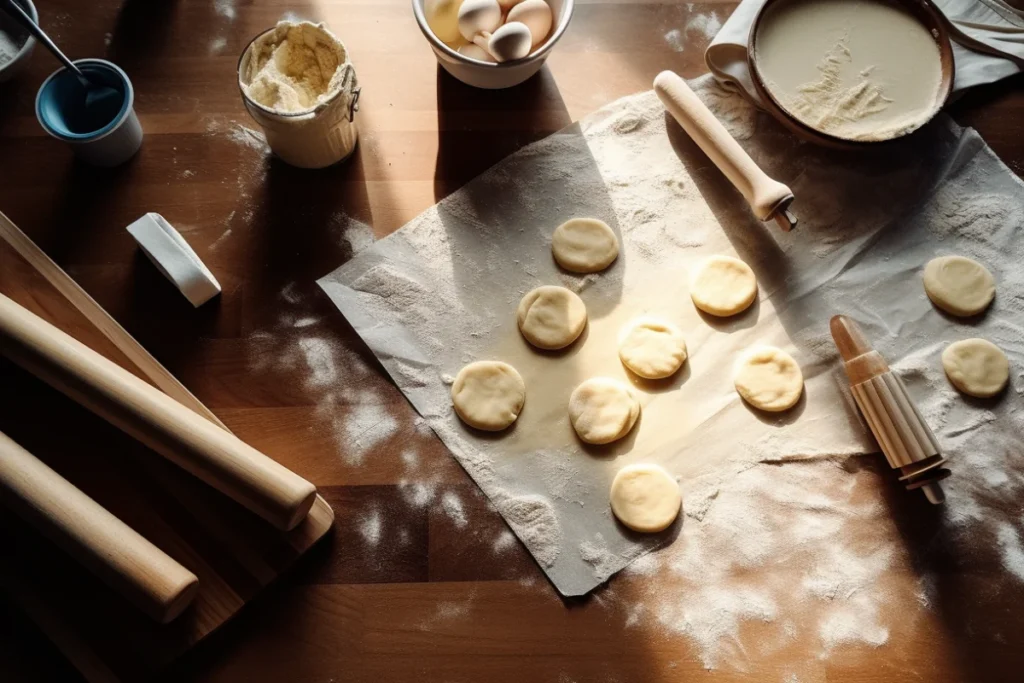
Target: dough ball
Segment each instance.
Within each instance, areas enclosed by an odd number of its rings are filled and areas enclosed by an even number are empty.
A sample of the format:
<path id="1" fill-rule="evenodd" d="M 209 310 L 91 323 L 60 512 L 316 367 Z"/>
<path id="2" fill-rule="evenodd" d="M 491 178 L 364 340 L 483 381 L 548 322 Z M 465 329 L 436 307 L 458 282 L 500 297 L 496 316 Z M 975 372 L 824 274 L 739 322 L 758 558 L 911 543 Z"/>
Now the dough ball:
<path id="1" fill-rule="evenodd" d="M 565 288 L 556 286 L 541 286 L 531 291 L 524 296 L 517 309 L 517 319 L 521 333 L 533 346 L 547 350 L 554 350 L 566 347 L 579 337 L 587 323 L 587 313 L 585 305 L 578 295 Z"/>
<path id="2" fill-rule="evenodd" d="M 554 232 L 552 238 L 552 252 L 557 263 L 566 270 L 576 273 L 594 273 L 605 269 L 617 258 L 619 251 L 618 241 L 612 229 L 600 220 L 588 218 L 573 218 L 559 226 Z"/>
<path id="3" fill-rule="evenodd" d="M 960 256 L 946 256 L 933 259 L 926 264 L 923 278 L 925 291 L 932 302 L 939 308 L 952 315 L 965 317 L 982 313 L 989 305 L 995 296 L 995 283 L 992 274 L 982 265 L 970 259 Z"/>
<path id="4" fill-rule="evenodd" d="M 800 368 L 794 359 L 786 352 L 775 347 L 760 346 L 750 349 L 741 356 L 735 367 L 734 382 L 737 391 L 743 399 L 756 408 L 770 412 L 781 412 L 793 407 L 800 399 L 803 389 L 803 377 Z"/>
<path id="5" fill-rule="evenodd" d="M 712 256 L 699 267 L 691 281 L 691 298 L 698 309 L 715 316 L 731 316 L 746 310 L 755 300 L 758 292 L 755 275 L 749 266 L 741 260 L 726 256 Z"/>
<path id="6" fill-rule="evenodd" d="M 610 494 L 610 500 L 612 511 L 618 520 L 630 529 L 640 532 L 656 532 L 664 530 L 674 522 L 680 511 L 682 499 L 678 483 L 660 466 L 649 464 L 634 464 L 622 468 L 613 479 Z"/>
<path id="7" fill-rule="evenodd" d="M 651 318 L 644 318 L 634 322 L 623 331 L 619 343 L 619 356 L 621 361 L 627 368 L 640 377 L 650 379 L 659 379 L 671 376 L 680 368 L 687 358 L 687 347 L 681 331 L 669 323 Z"/>
<path id="8" fill-rule="evenodd" d="M 569 414 L 573 427 L 581 440 L 587 443 L 600 445 L 613 442 L 625 436 L 633 428 L 640 413 L 640 403 L 630 387 L 622 382 L 611 378 L 597 377 L 584 381 L 572 392 L 569 403 Z"/>
<path id="9" fill-rule="evenodd" d="M 478 361 L 463 367 L 454 380 L 451 391 L 454 408 L 459 417 L 470 426 L 486 431 L 497 431 L 507 428 L 518 418 L 525 401 L 526 393 L 525 384 L 521 376 L 512 366 L 500 361 Z"/>
<path id="10" fill-rule="evenodd" d="M 942 365 L 951 383 L 960 391 L 971 396 L 982 398 L 994 396 L 1003 390 L 1009 380 L 1009 365 L 1007 357 L 1001 349 L 989 341 L 977 337 L 955 342 L 947 347 L 942 354 Z"/>

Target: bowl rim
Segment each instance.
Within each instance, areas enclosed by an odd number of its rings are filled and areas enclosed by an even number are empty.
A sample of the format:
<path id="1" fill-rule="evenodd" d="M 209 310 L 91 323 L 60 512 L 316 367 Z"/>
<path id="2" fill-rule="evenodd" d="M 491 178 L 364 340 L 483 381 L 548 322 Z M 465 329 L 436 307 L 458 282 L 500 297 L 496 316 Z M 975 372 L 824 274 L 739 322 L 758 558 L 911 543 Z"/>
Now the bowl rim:
<path id="1" fill-rule="evenodd" d="M 124 101 L 121 109 L 115 118 L 101 129 L 87 133 L 62 134 L 51 126 L 42 112 L 42 100 L 43 94 L 49 84 L 61 74 L 68 71 L 67 67 L 62 65 L 45 79 L 37 91 L 34 103 L 34 110 L 38 121 L 46 133 L 57 139 L 71 143 L 89 143 L 96 142 L 110 135 L 121 127 L 131 114 L 134 106 L 134 86 L 126 73 L 117 64 L 102 58 L 84 58 L 71 61 L 78 66 L 98 65 L 115 73 L 121 79 L 125 86 Z"/>
<path id="2" fill-rule="evenodd" d="M 868 140 L 845 138 L 815 128 L 796 118 L 778 99 L 763 81 L 763 76 L 757 64 L 756 53 L 757 35 L 769 8 L 790 0 L 766 0 L 755 16 L 748 34 L 747 62 L 755 89 L 765 103 L 767 111 L 796 133 L 815 142 L 838 148 L 853 149 L 882 145 L 903 139 L 923 128 L 938 115 L 949 101 L 956 75 L 950 36 L 938 10 L 930 0 L 880 0 L 884 3 L 899 6 L 912 15 L 918 23 L 931 32 L 938 48 L 943 72 L 941 88 L 928 116 L 918 127 L 895 136 L 879 140 Z"/>
<path id="3" fill-rule="evenodd" d="M 415 17 L 421 31 L 436 51 L 440 51 L 455 61 L 468 65 L 490 69 L 497 69 L 513 67 L 531 63 L 537 60 L 544 59 L 565 32 L 573 14 L 575 6 L 575 0 L 563 0 L 563 8 L 558 24 L 542 45 L 534 51 L 522 58 L 499 63 L 495 62 L 487 62 L 467 57 L 452 49 L 437 37 L 430 28 L 426 20 L 424 12 L 425 0 L 411 0 Z"/>
<path id="4" fill-rule="evenodd" d="M 0 72 L 7 70 L 26 57 L 35 47 L 37 40 L 31 33 L 26 32 L 28 37 L 21 47 L 9 61 L 0 67 Z M 37 10 L 34 4 L 31 0 L 13 0 L 24 9 L 26 9 L 34 22 L 39 26 L 39 18 Z"/>

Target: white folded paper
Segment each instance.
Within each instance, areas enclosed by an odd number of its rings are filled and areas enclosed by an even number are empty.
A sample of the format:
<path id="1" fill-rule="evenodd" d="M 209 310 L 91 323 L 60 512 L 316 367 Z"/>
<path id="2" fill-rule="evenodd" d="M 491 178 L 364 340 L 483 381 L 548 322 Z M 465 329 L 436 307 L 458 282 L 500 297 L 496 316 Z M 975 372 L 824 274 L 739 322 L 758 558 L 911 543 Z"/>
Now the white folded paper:
<path id="1" fill-rule="evenodd" d="M 163 275 L 169 279 L 194 306 L 198 307 L 221 292 L 221 287 L 217 280 L 184 239 L 159 213 L 147 213 L 126 228 L 143 251 Z"/>
<path id="2" fill-rule="evenodd" d="M 1015 9 L 1001 0 L 932 0 L 952 23 L 955 70 L 954 94 L 977 85 L 994 82 L 1024 70 L 1024 11 Z M 724 85 L 739 92 L 755 105 L 763 108 L 762 102 L 754 87 L 748 67 L 747 50 L 750 28 L 758 12 L 767 0 L 743 0 L 715 37 L 705 53 L 705 60 L 711 72 Z"/>

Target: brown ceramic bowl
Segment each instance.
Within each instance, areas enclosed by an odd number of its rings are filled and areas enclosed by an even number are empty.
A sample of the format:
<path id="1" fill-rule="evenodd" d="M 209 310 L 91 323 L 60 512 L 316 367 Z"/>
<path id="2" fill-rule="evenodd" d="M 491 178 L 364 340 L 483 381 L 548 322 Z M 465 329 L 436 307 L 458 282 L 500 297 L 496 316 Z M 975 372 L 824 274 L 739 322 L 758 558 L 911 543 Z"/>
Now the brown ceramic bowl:
<path id="1" fill-rule="evenodd" d="M 847 139 L 818 130 L 800 121 L 788 111 L 765 85 L 763 76 L 757 67 L 756 53 L 758 32 L 767 11 L 771 8 L 787 3 L 814 1 L 810 0 L 767 0 L 756 16 L 750 30 L 748 54 L 748 64 L 754 85 L 767 111 L 793 132 L 805 139 L 823 145 L 848 149 L 862 149 L 868 146 L 875 146 L 897 140 L 920 129 L 916 129 L 895 137 L 876 141 Z M 898 6 L 905 10 L 932 34 L 939 48 L 941 72 L 939 89 L 931 111 L 926 122 L 931 120 L 945 105 L 952 90 L 954 78 L 954 65 L 952 48 L 945 18 L 929 0 L 880 0 Z"/>

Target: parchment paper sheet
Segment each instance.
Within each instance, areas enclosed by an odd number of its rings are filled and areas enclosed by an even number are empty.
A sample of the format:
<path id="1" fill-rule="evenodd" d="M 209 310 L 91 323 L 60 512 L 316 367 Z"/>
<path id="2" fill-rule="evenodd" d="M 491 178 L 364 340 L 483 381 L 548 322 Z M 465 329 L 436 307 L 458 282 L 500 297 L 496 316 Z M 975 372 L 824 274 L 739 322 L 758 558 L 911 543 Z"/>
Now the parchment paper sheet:
<path id="1" fill-rule="evenodd" d="M 983 335 L 1006 349 L 1016 373 L 1024 359 L 1024 313 L 1019 260 L 1024 189 L 975 134 L 942 117 L 909 140 L 856 154 L 824 150 L 794 139 L 770 119 L 705 76 L 692 85 L 767 172 L 793 188 L 801 226 L 789 235 L 754 219 L 742 198 L 665 113 L 652 92 L 624 98 L 510 157 L 321 280 L 320 285 L 362 337 L 418 411 L 488 496 L 564 596 L 585 594 L 640 555 L 674 538 L 685 517 L 663 534 L 641 538 L 617 524 L 608 510 L 608 488 L 615 471 L 632 461 L 658 462 L 680 478 L 686 504 L 691 491 L 760 462 L 876 451 L 852 403 L 828 333 L 828 318 L 839 311 L 854 316 L 931 410 L 930 419 L 965 423 L 955 433 L 961 444 L 977 429 L 991 429 L 997 413 L 1017 411 L 1020 401 L 1014 388 L 977 418 L 978 406 L 959 400 L 945 388 L 941 403 L 929 402 L 941 373 L 938 357 L 946 342 Z M 451 410 L 450 381 L 465 363 L 482 359 L 502 359 L 517 367 L 527 383 L 527 403 L 517 424 L 505 434 L 490 435 L 465 428 Z M 578 382 L 597 374 L 633 381 L 644 403 L 640 423 L 627 439 L 610 447 L 588 448 L 576 439 L 566 415 L 567 398 Z M 1000 284 L 1000 295 L 989 314 L 966 325 L 938 313 L 924 297 L 919 270 L 930 257 L 958 252 L 986 262 Z M 732 388 L 731 367 L 738 352 L 758 342 L 787 348 L 803 367 L 806 396 L 792 411 L 775 417 L 746 408 Z M 564 353 L 537 353 L 518 334 L 514 312 L 521 295 L 540 284 L 561 284 L 580 292 L 591 318 L 583 338 Z M 621 326 L 637 315 L 660 315 L 678 324 L 686 335 L 691 358 L 679 376 L 656 383 L 628 377 L 617 358 L 616 337 Z M 714 253 L 735 254 L 753 266 L 760 284 L 760 300 L 744 315 L 723 322 L 697 313 L 688 297 L 687 275 L 702 258 Z M 603 275 L 580 277 L 560 272 L 550 256 L 550 234 L 562 221 L 574 216 L 595 216 L 608 222 L 620 237 L 623 253 Z"/>

